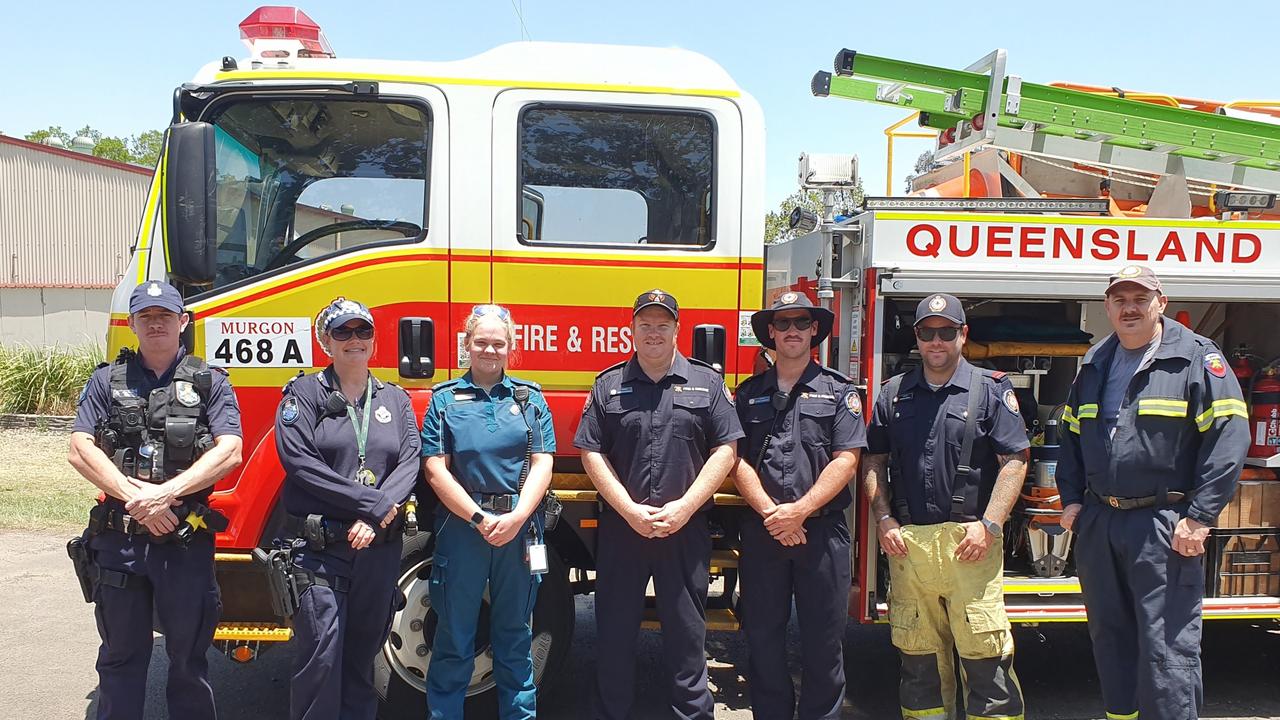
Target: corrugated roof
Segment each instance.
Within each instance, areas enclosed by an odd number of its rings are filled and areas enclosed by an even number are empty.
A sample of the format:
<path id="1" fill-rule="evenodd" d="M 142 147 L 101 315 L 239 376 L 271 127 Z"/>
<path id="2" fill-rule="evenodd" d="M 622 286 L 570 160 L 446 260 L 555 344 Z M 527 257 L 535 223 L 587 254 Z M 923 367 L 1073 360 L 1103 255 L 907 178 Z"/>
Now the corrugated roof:
<path id="1" fill-rule="evenodd" d="M 141 166 L 99 157 L 71 150 L 33 142 L 0 134 L 0 143 L 13 145 L 77 160 L 145 175 L 153 175 L 152 169 Z"/>

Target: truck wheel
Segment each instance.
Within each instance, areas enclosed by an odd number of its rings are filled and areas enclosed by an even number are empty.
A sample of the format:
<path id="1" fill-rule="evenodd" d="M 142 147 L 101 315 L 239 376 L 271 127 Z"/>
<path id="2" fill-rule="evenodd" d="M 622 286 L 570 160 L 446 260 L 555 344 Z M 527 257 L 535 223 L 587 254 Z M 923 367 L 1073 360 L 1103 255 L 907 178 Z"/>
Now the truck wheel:
<path id="1" fill-rule="evenodd" d="M 384 720 L 420 720 L 427 716 L 425 678 L 438 617 L 430 606 L 429 585 L 432 567 L 433 539 L 429 532 L 405 539 L 398 587 L 407 599 L 406 607 L 394 615 L 388 640 L 374 662 L 374 683 L 380 697 L 378 717 Z M 575 610 L 567 569 L 553 549 L 549 554 L 550 570 L 543 578 L 534 611 L 532 650 L 535 683 L 540 687 L 554 676 L 556 670 L 567 655 L 572 639 Z M 479 612 L 475 664 L 465 708 L 467 718 L 498 718 L 497 696 L 489 637 L 489 608 L 486 594 Z"/>

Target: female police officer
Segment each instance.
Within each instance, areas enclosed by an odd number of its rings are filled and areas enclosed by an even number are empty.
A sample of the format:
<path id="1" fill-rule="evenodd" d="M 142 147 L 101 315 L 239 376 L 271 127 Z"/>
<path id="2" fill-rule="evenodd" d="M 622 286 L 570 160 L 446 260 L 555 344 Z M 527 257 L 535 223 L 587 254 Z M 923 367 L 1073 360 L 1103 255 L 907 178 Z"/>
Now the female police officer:
<path id="1" fill-rule="evenodd" d="M 555 441 L 550 412 L 537 385 L 505 374 L 508 356 L 515 335 L 508 309 L 492 305 L 476 306 L 465 325 L 465 346 L 470 356 L 470 370 L 464 377 L 436 385 L 423 421 L 422 448 L 428 480 L 442 502 L 437 511 L 431 602 L 439 618 L 427 678 L 427 696 L 432 718 L 460 718 L 473 669 L 476 626 L 485 586 L 489 587 L 491 641 L 500 712 L 502 718 L 531 718 L 535 716 L 535 690 L 532 670 L 530 617 L 540 573 L 546 571 L 546 549 L 542 547 L 540 506 L 550 481 Z"/>
<path id="2" fill-rule="evenodd" d="M 296 656 L 290 703 L 292 718 L 375 718 L 377 704 L 372 675 L 374 655 L 386 638 L 397 595 L 395 583 L 401 551 L 399 505 L 409 497 L 418 475 L 419 438 L 413 410 L 406 391 L 378 380 L 368 371 L 375 344 L 373 318 L 367 306 L 339 297 L 320 312 L 314 329 L 321 346 L 333 362 L 321 372 L 297 378 L 286 389 L 275 423 L 277 449 L 287 475 L 283 491 L 287 533 L 306 540 L 294 544 L 295 578 L 300 578 L 298 610 L 294 617 Z"/>

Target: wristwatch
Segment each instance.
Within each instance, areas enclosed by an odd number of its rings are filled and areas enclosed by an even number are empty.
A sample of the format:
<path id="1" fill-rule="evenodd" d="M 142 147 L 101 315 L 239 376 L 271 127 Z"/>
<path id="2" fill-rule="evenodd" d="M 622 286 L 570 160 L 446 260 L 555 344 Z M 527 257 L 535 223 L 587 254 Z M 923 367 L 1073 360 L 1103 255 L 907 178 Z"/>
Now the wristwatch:
<path id="1" fill-rule="evenodd" d="M 980 521 L 986 529 L 986 531 L 996 538 L 1002 537 L 1002 525 L 983 517 Z"/>
<path id="2" fill-rule="evenodd" d="M 484 520 L 485 516 L 483 512 L 477 510 L 471 517 L 468 521 L 469 527 L 475 528 Z"/>

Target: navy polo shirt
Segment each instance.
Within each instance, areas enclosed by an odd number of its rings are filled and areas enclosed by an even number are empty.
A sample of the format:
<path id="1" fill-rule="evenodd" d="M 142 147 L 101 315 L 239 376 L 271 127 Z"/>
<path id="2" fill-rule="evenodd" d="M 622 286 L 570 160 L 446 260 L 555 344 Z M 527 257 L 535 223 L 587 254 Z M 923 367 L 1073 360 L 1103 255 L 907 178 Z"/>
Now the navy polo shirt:
<path id="1" fill-rule="evenodd" d="M 896 397 L 882 392 L 875 403 L 868 433 L 868 453 L 889 455 L 890 484 L 896 500 L 905 496 L 912 525 L 935 524 L 951 520 L 953 490 L 966 421 L 971 374 L 982 371 L 961 359 L 951 379 L 935 391 L 928 386 L 919 367 L 902 376 Z M 998 473 L 997 455 L 1012 455 L 1027 449 L 1029 445 L 1026 428 L 1007 377 L 998 379 L 984 373 L 970 464 L 980 472 L 977 512 L 980 516 L 989 501 Z"/>
<path id="2" fill-rule="evenodd" d="M 372 488 L 356 480 L 359 463 L 356 431 L 343 403 L 340 407 L 331 407 L 328 400 L 338 385 L 331 368 L 298 378 L 287 386 L 276 416 L 275 427 L 277 450 L 286 475 L 282 498 L 287 513 L 300 516 L 316 514 L 335 520 L 363 520 L 375 528 L 393 506 L 403 503 L 413 490 L 418 477 L 420 445 L 417 424 L 408 394 L 397 386 L 374 379 L 372 396 L 366 407 L 363 393 L 354 401 L 358 417 L 371 413 L 366 444 L 365 466 L 375 474 L 376 482 Z"/>
<path id="3" fill-rule="evenodd" d="M 552 416 L 538 384 L 505 375 L 488 393 L 474 383 L 470 371 L 462 378 L 435 385 L 430 404 L 423 418 L 422 441 L 422 457 L 451 455 L 450 471 L 468 492 L 488 494 L 517 494 L 519 477 L 525 458 L 529 432 L 532 431 L 532 452 L 554 454 L 556 447 Z M 529 387 L 529 396 L 523 414 L 513 395 L 517 386 Z"/>
<path id="4" fill-rule="evenodd" d="M 736 400 L 737 413 L 746 436 L 738 442 L 739 456 L 755 469 L 766 493 L 777 503 L 794 502 L 807 494 L 830 461 L 834 452 L 867 448 L 867 441 L 861 398 L 847 377 L 811 361 L 789 394 L 788 403 L 782 413 L 775 409 L 772 399 L 778 391 L 776 367 L 753 376 L 739 387 Z M 846 486 L 825 506 L 824 511 L 840 510 L 848 506 L 852 498 Z"/>
<path id="5" fill-rule="evenodd" d="M 713 368 L 676 354 L 668 374 L 655 383 L 642 370 L 636 358 L 607 369 L 598 376 L 585 405 L 574 443 L 580 449 L 602 453 L 607 457 L 634 502 L 659 507 L 685 496 L 714 448 L 737 440 L 744 435 L 732 402 L 721 376 Z"/>

